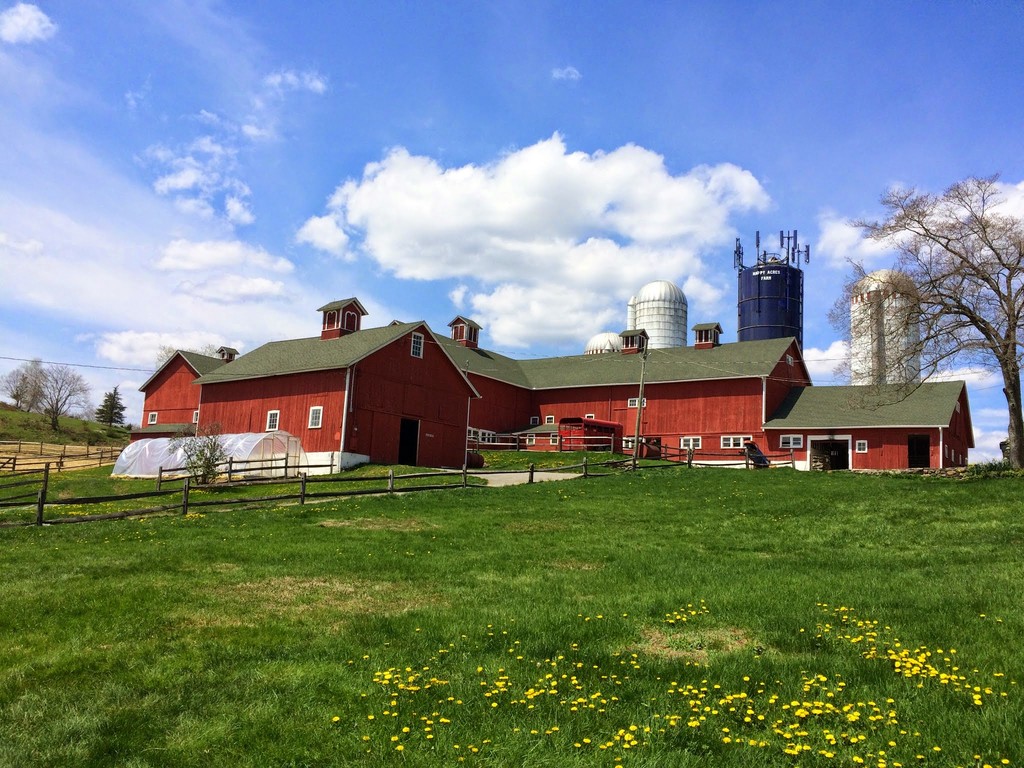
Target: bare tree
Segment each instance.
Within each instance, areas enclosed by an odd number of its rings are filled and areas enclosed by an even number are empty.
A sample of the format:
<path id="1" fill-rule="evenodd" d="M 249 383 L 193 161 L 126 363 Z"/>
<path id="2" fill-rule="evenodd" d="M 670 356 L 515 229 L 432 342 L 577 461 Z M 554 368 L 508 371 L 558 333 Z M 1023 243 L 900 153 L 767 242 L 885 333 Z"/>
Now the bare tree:
<path id="1" fill-rule="evenodd" d="M 45 375 L 41 361 L 37 359 L 22 364 L 17 368 L 0 377 L 0 390 L 9 397 L 16 408 L 27 411 L 38 410 L 40 402 L 42 382 Z"/>
<path id="2" fill-rule="evenodd" d="M 163 345 L 158 348 L 155 358 L 156 367 L 158 368 L 168 361 L 171 357 L 179 351 L 191 352 L 215 358 L 218 354 L 219 346 L 211 344 L 207 344 L 197 348 L 180 350 L 174 346 L 168 345 Z"/>
<path id="3" fill-rule="evenodd" d="M 1024 467 L 1024 417 L 1022 413 L 1021 373 L 1024 314 L 1024 220 L 1006 211 L 996 175 L 984 178 L 971 177 L 954 184 L 939 196 L 910 189 L 891 189 L 881 200 L 887 214 L 882 221 L 864 220 L 854 222 L 867 237 L 890 246 L 896 254 L 896 270 L 906 276 L 916 290 L 917 303 L 913 319 L 918 325 L 919 337 L 904 353 L 920 355 L 920 370 L 924 376 L 956 361 L 1000 371 L 1008 412 L 1008 459 L 1013 467 Z"/>
<path id="4" fill-rule="evenodd" d="M 58 419 L 77 409 L 91 410 L 89 386 L 81 375 L 68 366 L 62 365 L 53 365 L 44 369 L 44 376 L 42 382 L 40 404 L 42 412 L 50 418 L 51 428 L 56 431 L 59 427 Z"/>

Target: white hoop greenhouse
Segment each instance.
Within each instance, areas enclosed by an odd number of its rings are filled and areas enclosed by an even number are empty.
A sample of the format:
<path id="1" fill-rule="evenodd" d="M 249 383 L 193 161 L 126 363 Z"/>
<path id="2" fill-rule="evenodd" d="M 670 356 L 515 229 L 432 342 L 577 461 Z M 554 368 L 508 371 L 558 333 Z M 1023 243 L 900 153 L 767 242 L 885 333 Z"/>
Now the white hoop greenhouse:
<path id="1" fill-rule="evenodd" d="M 295 474 L 308 462 L 299 439 L 283 431 L 262 433 L 247 433 L 219 435 L 217 439 L 226 457 L 231 463 L 232 473 L 249 476 L 276 477 Z M 206 439 L 193 437 L 189 438 L 151 438 L 138 440 L 130 444 L 123 450 L 113 468 L 111 475 L 133 477 L 157 477 L 163 471 L 168 474 L 172 469 L 184 472 L 186 461 L 183 442 Z M 225 463 L 224 472 L 229 469 Z"/>

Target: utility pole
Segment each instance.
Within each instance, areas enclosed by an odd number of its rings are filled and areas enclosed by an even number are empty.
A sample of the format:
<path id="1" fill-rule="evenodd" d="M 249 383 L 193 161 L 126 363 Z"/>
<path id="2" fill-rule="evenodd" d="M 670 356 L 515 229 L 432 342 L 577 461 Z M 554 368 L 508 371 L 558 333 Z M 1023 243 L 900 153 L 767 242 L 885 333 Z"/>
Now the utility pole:
<path id="1" fill-rule="evenodd" d="M 636 471 L 640 447 L 640 442 L 641 422 L 644 403 L 644 393 L 646 369 L 646 364 L 649 352 L 645 347 L 641 355 L 641 367 L 639 387 L 639 395 L 637 403 L 637 412 L 635 424 L 632 463 L 632 469 Z"/>

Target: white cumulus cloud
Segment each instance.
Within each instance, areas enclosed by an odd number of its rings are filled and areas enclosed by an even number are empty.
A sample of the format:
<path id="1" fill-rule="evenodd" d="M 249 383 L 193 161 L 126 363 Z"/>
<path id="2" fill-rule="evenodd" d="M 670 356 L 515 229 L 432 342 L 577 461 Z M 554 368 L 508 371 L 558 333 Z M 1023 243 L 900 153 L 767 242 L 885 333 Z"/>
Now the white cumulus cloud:
<path id="1" fill-rule="evenodd" d="M 292 271 L 293 264 L 284 258 L 273 256 L 261 248 L 236 240 L 221 240 L 193 241 L 182 239 L 176 239 L 169 243 L 164 249 L 156 265 L 157 269 L 166 270 L 197 271 L 228 267 L 247 266 L 283 273 Z"/>
<path id="2" fill-rule="evenodd" d="M 472 306 L 491 322 L 485 327 L 496 343 L 517 346 L 560 339 L 566 344 L 596 330 L 595 319 L 611 318 L 617 330 L 625 299 L 650 279 L 669 279 L 687 283 L 698 294 L 697 302 L 715 303 L 722 291 L 703 280 L 702 254 L 729 244 L 736 234 L 730 222 L 734 215 L 767 209 L 771 200 L 752 173 L 732 164 L 700 166 L 680 175 L 669 172 L 661 155 L 632 143 L 607 152 L 569 151 L 559 134 L 529 146 L 507 152 L 488 163 L 446 168 L 438 160 L 396 148 L 365 168 L 361 178 L 349 178 L 335 189 L 324 213 L 307 218 L 296 239 L 335 255 L 367 258 L 402 279 L 456 280 L 466 288 L 453 297 Z"/>
<path id="3" fill-rule="evenodd" d="M 346 249 L 348 242 L 348 238 L 338 221 L 337 215 L 328 214 L 323 216 L 315 216 L 308 219 L 297 232 L 295 238 L 296 242 L 308 244 L 318 249 L 336 256 L 346 256 Z"/>
<path id="4" fill-rule="evenodd" d="M 122 331 L 102 334 L 96 344 L 97 353 L 103 358 L 114 363 L 136 365 L 141 362 L 155 361 L 158 354 L 163 348 L 170 347 L 177 349 L 201 349 L 211 346 L 222 346 L 227 343 L 215 333 L 196 331 L 170 333 L 147 331 Z M 238 348 L 238 343 L 227 344 Z"/>
<path id="5" fill-rule="evenodd" d="M 804 361 L 813 382 L 819 385 L 825 384 L 848 383 L 848 380 L 837 381 L 836 370 L 845 364 L 849 356 L 849 344 L 844 341 L 838 340 L 832 342 L 828 347 L 823 349 L 812 347 L 803 350 Z"/>
<path id="6" fill-rule="evenodd" d="M 19 3 L 0 13 L 0 40 L 8 43 L 17 44 L 45 40 L 55 35 L 58 27 L 38 6 L 27 3 Z"/>
<path id="7" fill-rule="evenodd" d="M 186 280 L 176 288 L 179 293 L 217 303 L 227 304 L 276 298 L 285 294 L 285 288 L 282 282 L 260 277 L 237 275 L 219 275 L 208 280 L 195 282 Z"/>
<path id="8" fill-rule="evenodd" d="M 551 74 L 553 79 L 558 80 L 579 81 L 582 77 L 582 76 L 578 69 L 572 66 L 566 66 L 564 67 L 552 69 Z"/>
<path id="9" fill-rule="evenodd" d="M 831 267 L 842 269 L 849 268 L 851 262 L 861 263 L 868 267 L 879 262 L 891 249 L 885 245 L 864 237 L 859 229 L 848 220 L 831 211 L 826 211 L 818 216 L 820 235 L 816 245 L 817 257 L 822 258 Z"/>

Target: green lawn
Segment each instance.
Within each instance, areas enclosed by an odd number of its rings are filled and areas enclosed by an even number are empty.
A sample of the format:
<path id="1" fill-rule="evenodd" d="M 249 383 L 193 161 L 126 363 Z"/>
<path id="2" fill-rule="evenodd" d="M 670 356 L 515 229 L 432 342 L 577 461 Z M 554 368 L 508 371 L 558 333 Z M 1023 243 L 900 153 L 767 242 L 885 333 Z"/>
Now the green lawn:
<path id="1" fill-rule="evenodd" d="M 0 596 L 0 766 L 454 765 L 503 766 L 996 766 L 1024 761 L 1024 608 L 1024 525 L 1020 479 L 952 479 L 679 468 L 500 489 L 469 489 L 109 522 L 0 530 L 3 587 Z"/>

